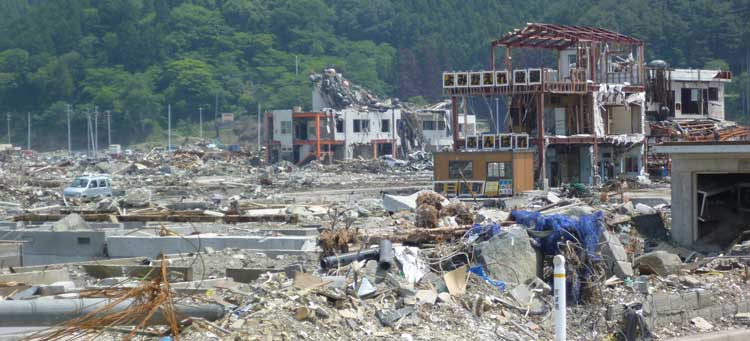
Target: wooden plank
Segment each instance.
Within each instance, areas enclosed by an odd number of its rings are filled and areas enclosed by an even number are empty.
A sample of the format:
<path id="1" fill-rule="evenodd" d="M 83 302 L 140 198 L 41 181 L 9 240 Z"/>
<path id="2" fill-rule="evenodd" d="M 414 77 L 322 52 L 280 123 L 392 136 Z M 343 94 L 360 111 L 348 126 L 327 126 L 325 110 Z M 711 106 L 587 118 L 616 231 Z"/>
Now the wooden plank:
<path id="1" fill-rule="evenodd" d="M 98 279 L 114 277 L 136 277 L 141 278 L 145 277 L 150 278 L 160 276 L 161 266 L 131 265 L 109 265 L 89 264 L 87 265 L 82 265 L 82 267 L 87 274 Z M 193 269 L 190 267 L 181 267 L 167 266 L 167 273 L 170 277 L 174 274 L 178 274 L 183 281 L 193 281 Z"/>

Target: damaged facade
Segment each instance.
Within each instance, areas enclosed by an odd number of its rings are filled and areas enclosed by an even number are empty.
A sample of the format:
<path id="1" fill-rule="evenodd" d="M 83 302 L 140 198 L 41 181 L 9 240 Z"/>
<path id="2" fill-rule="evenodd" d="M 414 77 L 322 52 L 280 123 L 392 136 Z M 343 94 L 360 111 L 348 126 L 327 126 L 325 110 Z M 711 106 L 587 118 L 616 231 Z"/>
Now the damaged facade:
<path id="1" fill-rule="evenodd" d="M 265 144 L 268 148 L 268 161 L 273 162 L 283 160 L 301 164 L 314 160 L 326 161 L 359 158 L 376 158 L 387 155 L 397 158 L 416 150 L 425 151 L 436 151 L 451 147 L 453 143 L 450 103 L 443 102 L 421 108 L 412 108 L 404 106 L 396 99 L 382 100 L 367 90 L 353 84 L 344 78 L 342 74 L 333 69 L 326 69 L 323 74 L 312 74 L 312 111 L 303 113 L 298 107 L 291 110 L 274 110 L 265 114 L 263 126 Z M 472 135 L 476 129 L 475 115 L 459 114 L 458 119 L 459 136 Z"/>
<path id="2" fill-rule="evenodd" d="M 444 93 L 452 98 L 455 116 L 458 110 L 458 98 L 468 96 L 501 96 L 506 98 L 507 107 L 506 122 L 508 130 L 517 133 L 527 133 L 532 136 L 531 143 L 536 146 L 536 162 L 535 167 L 537 183 L 555 186 L 570 182 L 596 184 L 619 175 L 638 176 L 645 174 L 644 144 L 645 102 L 644 45 L 640 40 L 607 30 L 587 27 L 540 24 L 530 24 L 493 42 L 491 46 L 491 69 L 482 71 L 462 72 L 445 72 L 443 78 Z M 556 62 L 553 68 L 537 65 L 528 69 L 513 64 L 513 48 L 538 49 L 556 52 Z M 504 68 L 495 65 L 495 48 L 505 46 Z M 456 146 L 462 146 L 459 136 L 453 135 Z"/>

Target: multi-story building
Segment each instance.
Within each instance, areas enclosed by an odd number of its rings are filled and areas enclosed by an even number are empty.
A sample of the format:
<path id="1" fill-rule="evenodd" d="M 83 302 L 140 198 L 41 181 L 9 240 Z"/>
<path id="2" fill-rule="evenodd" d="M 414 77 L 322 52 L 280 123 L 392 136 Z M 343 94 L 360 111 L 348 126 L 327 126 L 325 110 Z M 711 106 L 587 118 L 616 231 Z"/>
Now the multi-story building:
<path id="1" fill-rule="evenodd" d="M 613 31 L 591 27 L 542 24 L 529 24 L 491 43 L 491 67 L 487 70 L 443 73 L 443 93 L 451 97 L 453 117 L 458 116 L 458 99 L 469 96 L 502 97 L 506 99 L 509 116 L 509 132 L 530 134 L 536 150 L 535 172 L 538 184 L 558 185 L 573 182 L 592 184 L 620 175 L 636 176 L 645 174 L 644 145 L 645 93 L 644 45 L 642 41 Z M 535 54 L 534 61 L 555 60 L 545 65 L 542 61 L 532 65 L 519 65 L 513 51 L 529 49 L 551 52 Z M 503 66 L 495 66 L 495 49 L 500 46 L 505 47 Z M 466 145 L 454 129 L 454 148 L 460 148 Z"/>

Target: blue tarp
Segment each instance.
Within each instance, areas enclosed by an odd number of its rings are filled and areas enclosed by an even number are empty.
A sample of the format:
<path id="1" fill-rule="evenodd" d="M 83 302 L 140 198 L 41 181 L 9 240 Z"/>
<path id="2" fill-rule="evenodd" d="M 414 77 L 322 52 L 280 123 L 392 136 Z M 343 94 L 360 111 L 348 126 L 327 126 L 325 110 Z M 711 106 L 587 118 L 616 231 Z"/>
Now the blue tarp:
<path id="1" fill-rule="evenodd" d="M 481 278 L 490 284 L 496 287 L 501 291 L 505 291 L 506 289 L 506 285 L 504 282 L 490 279 L 484 272 L 483 267 L 480 265 L 469 268 L 469 271 L 474 274 Z"/>
<path id="2" fill-rule="evenodd" d="M 543 215 L 538 212 L 517 210 L 511 212 L 511 216 L 519 223 L 533 228 L 537 231 L 553 231 L 548 237 L 542 238 L 537 238 L 543 252 L 547 255 L 555 255 L 559 253 L 557 243 L 561 241 L 571 241 L 580 242 L 581 246 L 587 251 L 588 255 L 594 259 L 600 258 L 596 253 L 600 233 L 603 227 L 604 219 L 603 212 L 599 211 L 589 215 L 584 215 L 577 219 L 569 216 L 559 214 Z"/>

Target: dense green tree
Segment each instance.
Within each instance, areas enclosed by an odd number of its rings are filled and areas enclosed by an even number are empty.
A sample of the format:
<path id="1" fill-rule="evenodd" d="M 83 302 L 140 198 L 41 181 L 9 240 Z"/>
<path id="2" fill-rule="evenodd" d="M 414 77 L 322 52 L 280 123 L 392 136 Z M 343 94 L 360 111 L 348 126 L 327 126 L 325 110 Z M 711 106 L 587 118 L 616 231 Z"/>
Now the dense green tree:
<path id="1" fill-rule="evenodd" d="M 432 102 L 441 99 L 440 75 L 443 70 L 482 69 L 489 64 L 489 42 L 532 21 L 595 26 L 612 29 L 646 41 L 647 60 L 662 59 L 676 67 L 699 67 L 729 69 L 735 73 L 735 81 L 727 86 L 727 116 L 731 119 L 749 121 L 747 89 L 750 47 L 750 0 L 713 1 L 703 0 L 674 0 L 657 2 L 645 0 L 564 0 L 552 2 L 536 0 L 477 0 L 466 2 L 442 0 L 8 0 L 0 1 L 0 112 L 10 112 L 19 117 L 31 111 L 36 132 L 51 130 L 50 134 L 37 134 L 36 147 L 58 147 L 60 113 L 72 104 L 75 141 L 85 141 L 86 116 L 96 109 L 113 112 L 121 144 L 136 141 L 166 126 L 166 105 L 170 103 L 182 124 L 197 121 L 197 106 L 212 107 L 218 97 L 221 111 L 253 116 L 259 103 L 266 109 L 310 106 L 309 74 L 332 66 L 351 80 L 385 96 Z M 541 51 L 525 51 L 517 56 L 519 64 L 551 63 L 555 55 Z M 14 136 L 22 137 L 25 124 L 16 119 Z"/>

